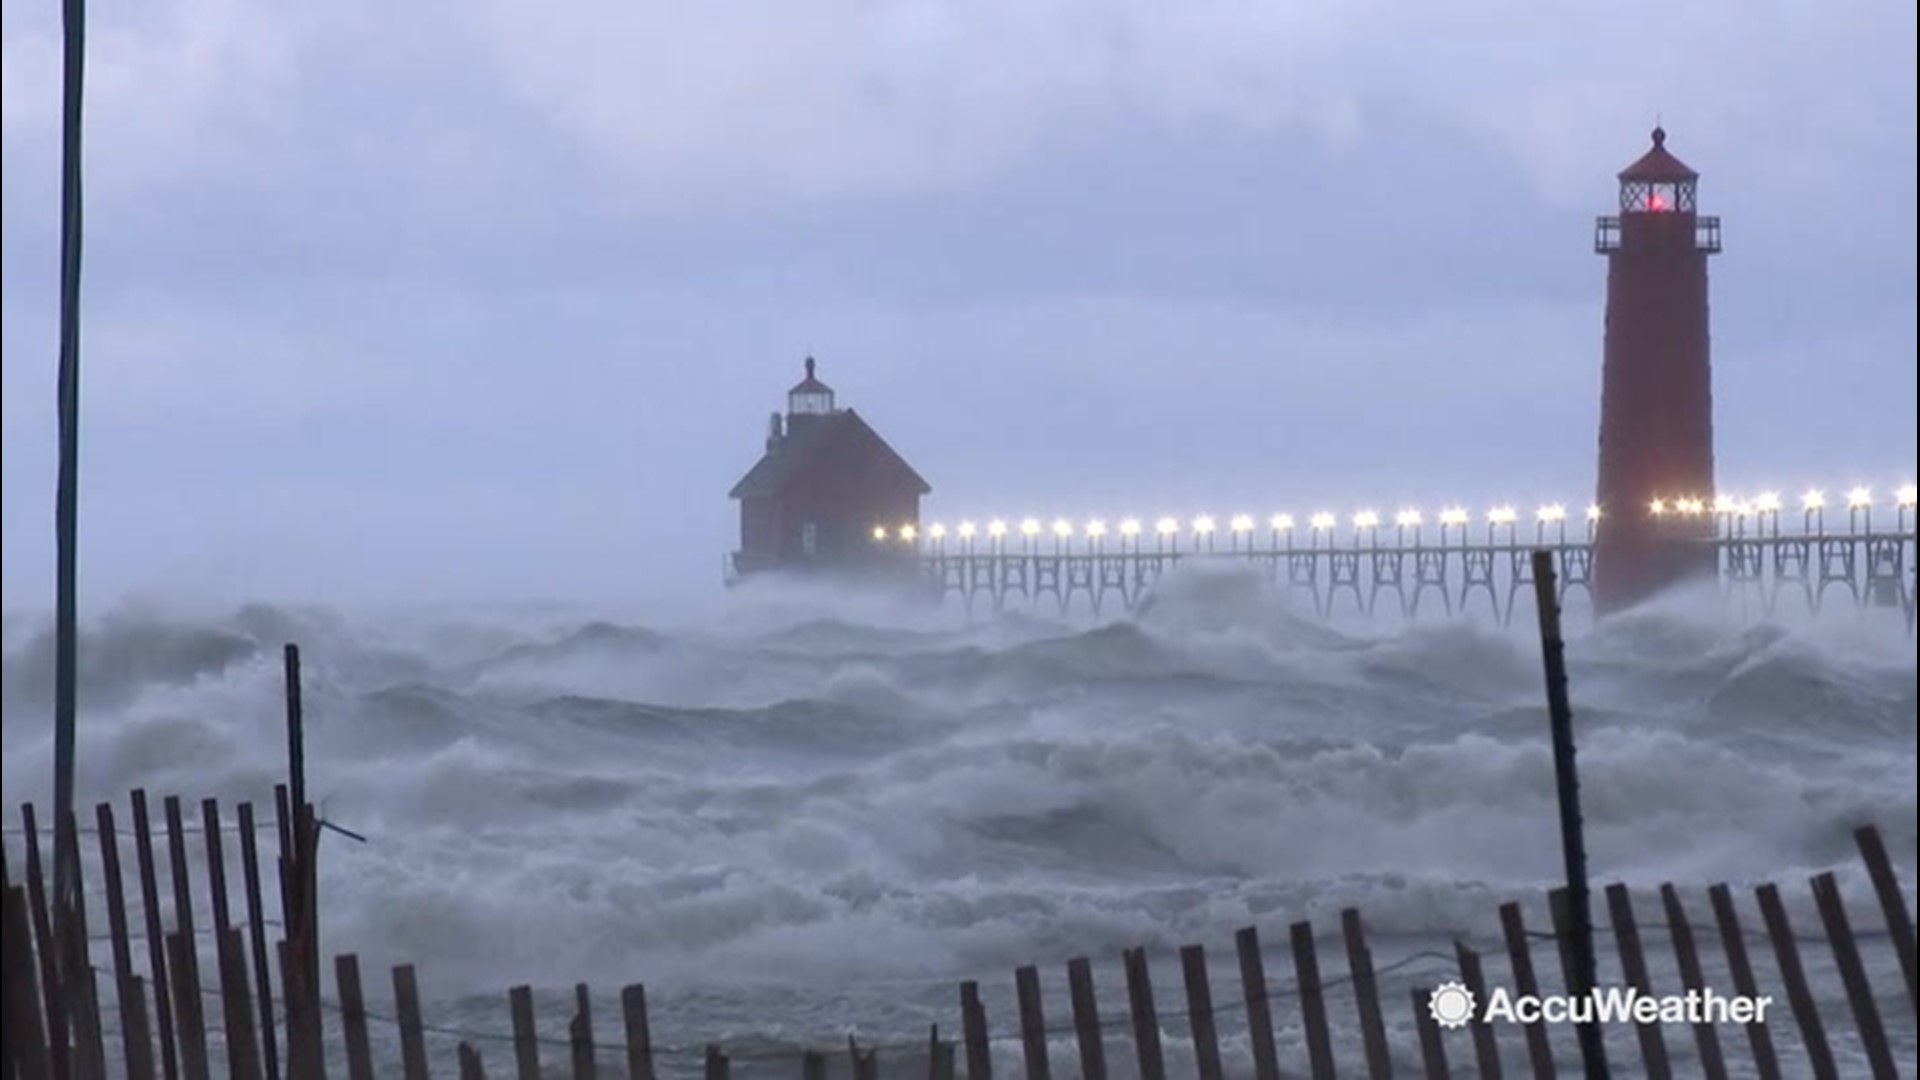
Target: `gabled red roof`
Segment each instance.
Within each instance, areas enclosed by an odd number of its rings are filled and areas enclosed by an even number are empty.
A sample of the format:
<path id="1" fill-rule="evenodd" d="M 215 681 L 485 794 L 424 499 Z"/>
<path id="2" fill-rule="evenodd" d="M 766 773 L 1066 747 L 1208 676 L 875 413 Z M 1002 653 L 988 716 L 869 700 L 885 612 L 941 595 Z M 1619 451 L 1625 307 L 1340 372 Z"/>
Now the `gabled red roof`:
<path id="1" fill-rule="evenodd" d="M 1699 175 L 1665 149 L 1666 134 L 1663 128 L 1657 126 L 1652 132 L 1652 148 L 1618 175 L 1618 179 L 1624 182 L 1632 181 L 1656 183 L 1673 183 L 1697 180 Z"/>

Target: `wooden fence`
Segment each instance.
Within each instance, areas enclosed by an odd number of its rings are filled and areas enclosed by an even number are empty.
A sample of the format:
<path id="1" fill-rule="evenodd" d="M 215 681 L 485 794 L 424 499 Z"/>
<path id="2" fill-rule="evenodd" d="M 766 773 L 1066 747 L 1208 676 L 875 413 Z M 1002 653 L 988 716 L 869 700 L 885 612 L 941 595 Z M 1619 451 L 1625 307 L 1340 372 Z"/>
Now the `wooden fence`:
<path id="1" fill-rule="evenodd" d="M 144 791 L 131 794 L 131 834 L 120 830 L 112 805 L 97 806 L 94 829 L 72 831 L 98 842 L 88 900 L 105 910 L 105 933 L 84 932 L 97 911 L 80 911 L 78 961 L 63 965 L 53 939 L 39 822 L 31 805 L 22 809 L 23 883 L 4 861 L 5 1078 L 128 1076 L 132 1080 L 258 1080 L 429 1075 L 437 1059 L 463 1079 L 488 1075 L 483 1048 L 504 1076 L 641 1077 L 744 1075 L 990 1077 L 996 1071 L 1030 1077 L 1169 1076 L 1169 1048 L 1182 1075 L 1259 1077 L 1577 1075 L 1572 1028 L 1475 1022 L 1443 1031 L 1425 1005 L 1431 986 L 1458 979 L 1484 1003 L 1494 985 L 1525 996 L 1565 986 L 1535 954 L 1543 940 L 1565 974 L 1568 917 L 1561 890 L 1548 894 L 1548 933 L 1529 929 L 1520 902 L 1500 907 L 1501 947 L 1485 952 L 1458 941 L 1450 957 L 1430 952 L 1377 966 L 1359 912 L 1341 911 L 1338 931 L 1324 937 L 1309 920 L 1286 927 L 1291 977 L 1271 981 L 1258 928 L 1235 935 L 1236 984 L 1216 984 L 1204 946 L 1186 945 L 1177 956 L 1185 1009 L 1163 1010 L 1144 948 L 1122 954 L 1123 1008 L 1103 1012 L 1090 959 L 1067 961 L 1064 999 L 1046 994 L 1037 967 L 1014 972 L 1012 1013 L 997 1037 L 980 983 L 960 984 L 956 1041 L 937 1028 L 913 1043 L 809 1048 L 767 1040 L 655 1040 L 643 985 L 622 987 L 612 1020 L 602 1018 L 587 985 L 574 988 L 564 1037 L 542 1035 L 532 988 L 519 985 L 504 995 L 508 1020 L 492 1032 L 427 1023 L 414 966 L 392 969 L 392 1011 L 370 1011 L 355 955 L 335 956 L 331 996 L 322 995 L 315 925 L 299 898 L 314 896 L 295 836 L 317 834 L 309 811 L 298 830 L 282 788 L 272 824 L 243 803 L 229 821 L 213 799 L 202 802 L 197 830 L 177 798 L 164 799 L 162 836 Z M 1915 946 L 1912 919 L 1878 832 L 1864 827 L 1856 835 L 1886 931 L 1857 933 L 1831 872 L 1810 881 L 1821 934 L 1795 930 L 1779 887 L 1756 887 L 1757 925 L 1725 884 L 1707 890 L 1705 909 L 1666 884 L 1651 910 L 1618 884 L 1603 890 L 1616 984 L 1650 995 L 1702 990 L 1771 997 L 1785 1005 L 1767 1024 L 1623 1025 L 1614 1032 L 1613 1059 L 1624 1075 L 1897 1076 L 1897 1051 L 1912 1065 L 1912 1044 L 1890 1036 L 1884 1012 L 1910 1032 L 1915 1005 Z M 1822 1011 L 1803 948 L 1829 952 L 1847 1005 Z M 257 836 L 265 827 L 279 831 L 278 874 L 264 874 Z M 1869 959 L 1891 977 L 1896 957 L 1906 997 L 1871 986 Z M 1415 960 L 1428 966 L 1410 983 L 1406 970 Z M 1656 980 L 1650 960 L 1678 976 Z M 1711 923 L 1694 924 L 1694 909 L 1711 911 Z M 1665 937 L 1671 957 L 1652 947 L 1651 938 Z M 189 870 L 201 864 L 201 895 Z"/>

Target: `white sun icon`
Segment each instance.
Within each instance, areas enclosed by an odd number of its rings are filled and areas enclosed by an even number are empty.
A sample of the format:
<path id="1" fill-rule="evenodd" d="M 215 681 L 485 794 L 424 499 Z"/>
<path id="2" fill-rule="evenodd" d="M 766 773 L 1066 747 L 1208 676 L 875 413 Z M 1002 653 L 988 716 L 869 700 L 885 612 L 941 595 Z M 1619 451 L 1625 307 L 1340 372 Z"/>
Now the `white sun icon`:
<path id="1" fill-rule="evenodd" d="M 1429 1013 L 1433 1020 L 1443 1028 L 1458 1028 L 1466 1025 L 1473 1018 L 1475 1007 L 1475 996 L 1465 985 L 1457 981 L 1449 981 L 1440 984 L 1431 993 L 1428 1000 Z"/>

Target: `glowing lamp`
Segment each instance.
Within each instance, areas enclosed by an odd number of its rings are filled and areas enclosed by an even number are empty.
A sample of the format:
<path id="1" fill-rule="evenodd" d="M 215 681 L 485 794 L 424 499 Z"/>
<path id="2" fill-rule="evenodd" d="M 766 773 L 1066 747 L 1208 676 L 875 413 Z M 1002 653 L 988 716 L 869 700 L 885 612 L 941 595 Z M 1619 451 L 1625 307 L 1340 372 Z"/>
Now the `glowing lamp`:
<path id="1" fill-rule="evenodd" d="M 1251 531 L 1254 527 L 1254 520 L 1250 515 L 1240 514 L 1234 516 L 1230 522 L 1230 529 L 1236 533 L 1245 533 Z"/>
<path id="2" fill-rule="evenodd" d="M 882 541 L 886 539 L 888 534 L 887 529 L 883 526 L 876 526 L 872 531 L 872 538 L 876 541 Z"/>
<path id="3" fill-rule="evenodd" d="M 1849 508 L 1856 509 L 1866 508 L 1871 505 L 1871 492 L 1869 488 L 1862 486 L 1856 486 L 1848 492 L 1847 496 Z"/>
<path id="4" fill-rule="evenodd" d="M 1289 531 L 1294 528 L 1295 523 L 1292 515 L 1286 514 L 1275 514 L 1269 520 L 1270 527 L 1275 531 Z"/>
<path id="5" fill-rule="evenodd" d="M 1335 528 L 1336 523 L 1335 515 L 1328 512 L 1319 512 L 1311 516 L 1310 523 L 1311 527 L 1316 530 L 1323 530 Z"/>

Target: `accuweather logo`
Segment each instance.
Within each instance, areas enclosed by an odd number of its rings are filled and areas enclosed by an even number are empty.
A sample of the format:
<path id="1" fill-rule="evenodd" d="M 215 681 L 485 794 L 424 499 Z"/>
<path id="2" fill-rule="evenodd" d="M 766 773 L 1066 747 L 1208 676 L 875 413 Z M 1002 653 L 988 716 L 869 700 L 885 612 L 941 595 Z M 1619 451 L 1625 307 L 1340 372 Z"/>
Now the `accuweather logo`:
<path id="1" fill-rule="evenodd" d="M 1477 1019 L 1484 1023 L 1612 1024 L 1627 1023 L 1745 1024 L 1765 1022 L 1772 997 L 1725 996 L 1707 988 L 1673 995 L 1647 995 L 1632 987 L 1601 988 L 1579 997 L 1560 995 L 1513 995 L 1504 988 L 1494 988 L 1483 1007 L 1469 988 L 1456 980 L 1437 985 L 1428 998 L 1429 1015 L 1442 1028 L 1459 1028 Z"/>

